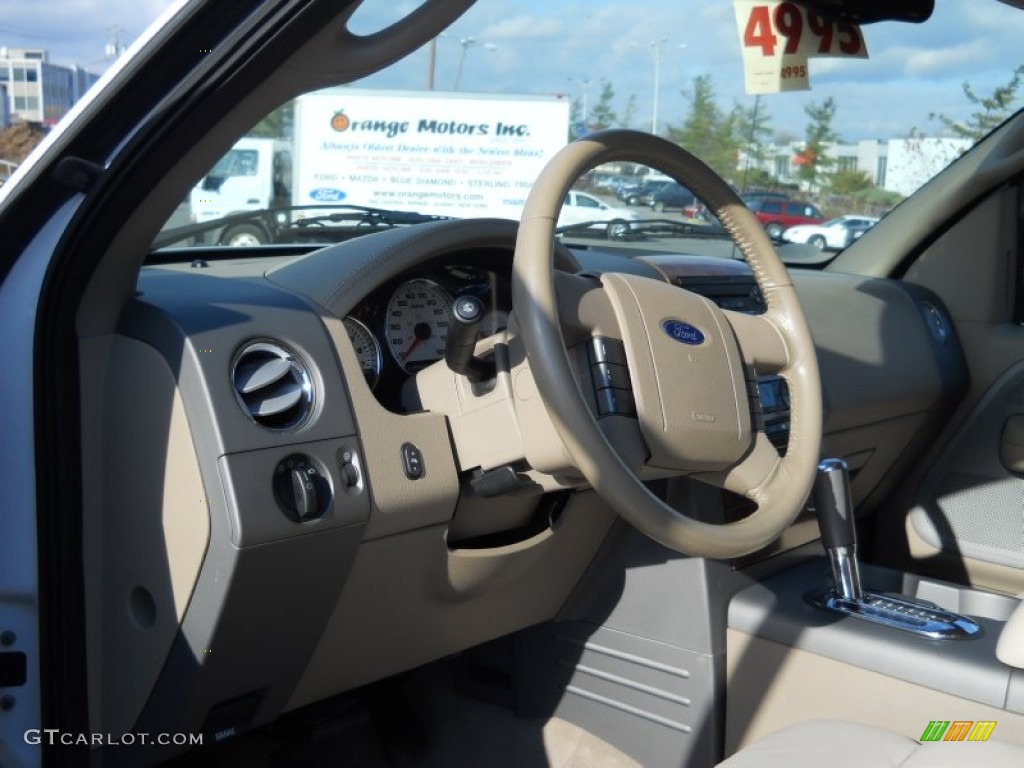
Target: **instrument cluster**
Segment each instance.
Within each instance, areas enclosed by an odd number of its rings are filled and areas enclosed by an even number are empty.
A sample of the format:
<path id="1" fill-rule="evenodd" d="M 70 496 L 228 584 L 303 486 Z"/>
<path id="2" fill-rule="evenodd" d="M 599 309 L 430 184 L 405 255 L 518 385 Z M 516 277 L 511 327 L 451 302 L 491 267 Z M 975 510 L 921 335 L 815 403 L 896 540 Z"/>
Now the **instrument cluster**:
<path id="1" fill-rule="evenodd" d="M 398 404 L 401 387 L 410 376 L 444 357 L 453 299 L 469 293 L 479 298 L 487 309 L 479 337 L 484 338 L 507 327 L 511 298 L 508 274 L 511 253 L 475 253 L 446 257 L 444 263 L 418 269 L 388 283 L 363 300 L 344 321 L 367 383 L 384 404 Z"/>

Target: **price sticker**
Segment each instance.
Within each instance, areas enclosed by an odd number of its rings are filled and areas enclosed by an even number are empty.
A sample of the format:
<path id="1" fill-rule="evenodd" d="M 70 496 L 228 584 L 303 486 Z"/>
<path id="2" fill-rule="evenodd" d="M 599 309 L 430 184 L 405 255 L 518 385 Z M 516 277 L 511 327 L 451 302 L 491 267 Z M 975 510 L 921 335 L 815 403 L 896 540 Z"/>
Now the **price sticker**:
<path id="1" fill-rule="evenodd" d="M 733 0 L 744 63 L 747 92 L 751 94 L 810 89 L 808 59 L 819 57 L 840 57 L 867 58 L 868 54 L 862 33 L 857 25 L 847 22 L 837 22 L 810 11 L 795 3 L 758 0 Z"/>

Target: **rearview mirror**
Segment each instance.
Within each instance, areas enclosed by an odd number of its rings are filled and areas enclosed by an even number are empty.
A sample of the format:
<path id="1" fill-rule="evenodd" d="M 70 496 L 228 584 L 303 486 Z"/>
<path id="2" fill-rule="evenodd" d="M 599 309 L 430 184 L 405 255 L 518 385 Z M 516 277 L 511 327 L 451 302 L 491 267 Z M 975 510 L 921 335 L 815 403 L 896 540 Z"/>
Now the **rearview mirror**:
<path id="1" fill-rule="evenodd" d="M 898 21 L 914 23 L 921 23 L 930 17 L 934 8 L 934 0 L 795 0 L 800 4 L 813 11 L 830 18 L 862 24 L 884 21 Z"/>

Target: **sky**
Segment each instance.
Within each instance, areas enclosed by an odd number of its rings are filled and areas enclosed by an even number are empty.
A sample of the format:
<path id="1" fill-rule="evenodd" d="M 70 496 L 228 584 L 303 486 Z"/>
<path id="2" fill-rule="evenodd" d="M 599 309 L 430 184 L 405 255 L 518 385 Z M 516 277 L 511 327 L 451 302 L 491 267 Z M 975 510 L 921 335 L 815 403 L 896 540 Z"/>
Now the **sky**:
<path id="1" fill-rule="evenodd" d="M 735 103 L 751 106 L 755 97 L 744 94 L 740 46 L 732 0 L 482 0 L 437 41 L 436 88 L 452 89 L 463 58 L 460 90 L 568 94 L 580 100 L 585 90 L 592 108 L 604 82 L 610 83 L 617 97 L 612 105 L 622 114 L 631 95 L 635 97 L 634 127 L 650 129 L 653 115 L 655 66 L 660 63 L 658 131 L 685 118 L 694 77 L 709 74 L 723 110 Z M 941 125 L 929 115 L 937 112 L 961 119 L 971 110 L 961 87 L 966 80 L 981 95 L 1007 82 L 1013 68 L 1024 62 L 1024 13 L 994 0 L 936 0 L 936 12 L 926 24 L 882 23 L 863 27 L 869 59 L 815 59 L 810 62 L 812 91 L 769 95 L 760 100 L 775 132 L 801 138 L 807 123 L 805 105 L 832 97 L 838 105 L 833 126 L 844 141 L 903 137 L 915 129 L 927 135 L 941 134 Z M 171 3 L 167 0 L 3 0 L 0 10 L 0 46 L 47 48 L 55 63 L 79 63 L 99 72 L 109 65 L 105 49 L 116 37 L 127 45 Z M 424 48 L 393 67 L 361 83 L 368 86 L 421 89 L 426 81 L 427 53 Z M 417 4 L 406 0 L 369 0 L 353 20 L 354 31 L 371 32 Z M 661 47 L 658 62 L 651 45 L 657 41 Z M 474 38 L 475 44 L 463 47 L 465 38 Z"/>

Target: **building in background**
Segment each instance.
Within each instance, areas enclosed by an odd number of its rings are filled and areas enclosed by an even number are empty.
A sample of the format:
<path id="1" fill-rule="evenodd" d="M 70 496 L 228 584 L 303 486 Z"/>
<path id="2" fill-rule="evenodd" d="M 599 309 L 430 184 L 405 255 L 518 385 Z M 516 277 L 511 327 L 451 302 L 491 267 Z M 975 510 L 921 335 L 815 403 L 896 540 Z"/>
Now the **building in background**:
<path id="1" fill-rule="evenodd" d="M 11 120 L 51 125 L 57 122 L 99 77 L 79 66 L 66 67 L 49 62 L 47 50 L 0 47 L 0 85 L 6 86 L 7 106 Z"/>
<path id="2" fill-rule="evenodd" d="M 823 154 L 832 159 L 831 170 L 836 171 L 862 171 L 875 187 L 898 193 L 904 196 L 909 195 L 970 147 L 971 141 L 953 138 L 911 137 L 885 140 L 863 140 L 855 144 L 829 144 Z M 760 163 L 741 152 L 740 167 L 758 168 L 773 176 L 780 184 L 806 187 L 806 183 L 800 181 L 798 170 L 803 160 L 804 143 L 799 141 L 763 147 L 758 154 L 763 159 Z"/>

